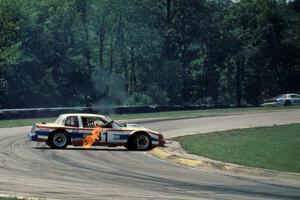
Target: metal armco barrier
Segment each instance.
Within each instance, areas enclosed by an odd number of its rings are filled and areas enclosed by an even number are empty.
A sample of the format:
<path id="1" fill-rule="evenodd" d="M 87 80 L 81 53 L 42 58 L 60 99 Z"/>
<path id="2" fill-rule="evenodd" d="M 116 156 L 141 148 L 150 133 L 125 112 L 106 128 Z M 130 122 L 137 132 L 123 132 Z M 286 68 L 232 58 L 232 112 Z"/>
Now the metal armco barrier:
<path id="1" fill-rule="evenodd" d="M 0 119 L 22 119 L 31 118 L 52 117 L 56 117 L 60 114 L 65 113 L 87 113 L 110 114 L 108 113 L 124 114 L 145 113 L 167 111 L 193 110 L 200 109 L 204 109 L 227 108 L 232 108 L 237 106 L 227 105 L 170 105 L 155 105 L 151 106 L 110 106 L 88 107 L 65 107 L 43 108 L 35 108 L 13 109 L 4 109 L 0 110 Z M 238 106 L 241 107 L 250 107 L 248 106 Z"/>

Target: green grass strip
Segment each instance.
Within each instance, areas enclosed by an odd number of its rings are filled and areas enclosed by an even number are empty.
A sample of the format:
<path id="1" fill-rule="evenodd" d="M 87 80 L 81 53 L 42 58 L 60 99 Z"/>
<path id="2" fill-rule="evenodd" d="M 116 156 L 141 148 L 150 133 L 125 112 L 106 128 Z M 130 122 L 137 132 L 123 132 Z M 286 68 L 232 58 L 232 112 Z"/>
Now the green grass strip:
<path id="1" fill-rule="evenodd" d="M 31 119 L 21 119 L 5 120 L 0 120 L 0 128 L 11 127 L 26 126 L 30 126 L 34 123 L 39 122 L 54 122 L 56 118 L 35 118 Z"/>
<path id="2" fill-rule="evenodd" d="M 245 114 L 249 113 L 270 112 L 283 111 L 300 110 L 300 106 L 292 106 L 288 107 L 267 107 L 245 108 L 238 108 L 216 109 L 209 109 L 195 110 L 179 111 L 157 112 L 153 113 L 131 114 L 122 114 L 124 115 L 116 114 L 110 114 L 109 116 L 113 119 L 118 120 L 137 119 L 160 118 L 196 118 L 200 117 L 221 116 L 228 115 Z M 56 118 L 35 118 L 33 119 L 27 119 L 5 120 L 0 120 L 0 128 L 7 127 L 25 126 L 29 126 L 36 122 L 54 122 Z"/>
<path id="3" fill-rule="evenodd" d="M 195 135 L 175 138 L 187 152 L 216 160 L 219 160 L 237 164 L 255 167 L 264 168 L 282 171 L 295 172 L 300 173 L 300 124 L 294 124 L 290 125 L 282 125 L 278 126 L 242 129 Z"/>
<path id="4" fill-rule="evenodd" d="M 210 109 L 192 110 L 178 111 L 156 112 L 152 113 L 130 114 L 125 114 L 121 115 L 117 114 L 111 114 L 110 116 L 115 119 L 132 119 L 153 118 L 190 118 L 203 117 L 216 116 L 229 115 L 244 114 L 249 113 L 270 112 L 283 111 L 300 110 L 300 106 L 291 106 L 289 107 L 264 107 L 242 108 L 236 108 L 214 109 Z"/>

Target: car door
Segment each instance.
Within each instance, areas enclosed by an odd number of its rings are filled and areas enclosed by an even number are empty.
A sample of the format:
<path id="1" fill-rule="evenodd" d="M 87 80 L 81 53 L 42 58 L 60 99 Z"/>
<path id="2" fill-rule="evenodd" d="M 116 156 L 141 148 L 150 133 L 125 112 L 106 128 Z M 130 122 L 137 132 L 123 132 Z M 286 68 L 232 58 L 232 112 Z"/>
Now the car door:
<path id="1" fill-rule="evenodd" d="M 82 126 L 86 134 L 91 134 L 94 128 L 96 128 L 98 125 L 101 129 L 101 133 L 98 140 L 95 142 L 106 143 L 112 142 L 112 136 L 110 136 L 110 132 L 108 131 L 112 128 L 108 126 L 105 126 L 107 122 L 107 121 L 99 117 L 90 117 L 82 116 L 81 118 L 82 122 Z"/>
<path id="2" fill-rule="evenodd" d="M 294 94 L 296 95 L 291 95 L 291 98 L 293 105 L 299 105 L 300 103 L 300 95 L 298 95 Z"/>
<path id="3" fill-rule="evenodd" d="M 82 126 L 87 134 L 84 135 L 91 134 L 93 130 L 96 126 L 100 126 L 101 128 L 101 134 L 99 138 L 96 142 L 111 145 L 122 144 L 126 143 L 129 137 L 130 131 L 124 130 L 120 128 L 121 126 L 114 122 L 108 123 L 110 121 L 107 119 L 103 119 L 100 117 L 83 117 L 85 116 L 81 117 L 82 122 Z"/>
<path id="4" fill-rule="evenodd" d="M 112 144 L 112 143 L 116 143 L 117 141 L 116 142 L 115 131 L 115 127 L 113 127 L 113 121 L 110 123 L 106 121 L 105 120 L 105 125 L 102 126 L 102 131 L 101 136 L 102 134 L 101 142 Z M 102 120 L 104 121 L 103 118 Z"/>

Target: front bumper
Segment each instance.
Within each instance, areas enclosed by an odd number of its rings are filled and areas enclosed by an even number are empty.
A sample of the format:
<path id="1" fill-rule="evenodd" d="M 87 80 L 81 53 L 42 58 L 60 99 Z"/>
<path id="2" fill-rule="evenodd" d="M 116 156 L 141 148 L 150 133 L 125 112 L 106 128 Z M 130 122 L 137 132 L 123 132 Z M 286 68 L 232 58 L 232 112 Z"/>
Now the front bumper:
<path id="1" fill-rule="evenodd" d="M 165 140 L 162 135 L 159 135 L 159 146 L 163 147 L 165 144 Z"/>

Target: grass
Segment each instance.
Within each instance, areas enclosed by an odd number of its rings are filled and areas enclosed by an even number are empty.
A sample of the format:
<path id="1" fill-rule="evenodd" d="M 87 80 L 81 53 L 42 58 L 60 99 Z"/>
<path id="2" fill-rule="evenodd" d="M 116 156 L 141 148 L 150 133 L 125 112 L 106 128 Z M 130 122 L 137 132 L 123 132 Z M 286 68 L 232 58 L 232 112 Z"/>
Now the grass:
<path id="1" fill-rule="evenodd" d="M 284 171 L 300 173 L 300 124 L 293 124 L 291 125 L 281 125 L 269 127 L 265 127 L 234 130 L 189 136 L 186 136 L 175 138 L 187 152 L 203 156 L 208 158 L 249 166 Z"/>
<path id="2" fill-rule="evenodd" d="M 214 116 L 231 115 L 247 113 L 267 112 L 282 111 L 287 111 L 291 110 L 300 109 L 300 106 L 292 106 L 290 107 L 267 107 L 245 108 L 238 108 L 216 109 L 196 110 L 180 111 L 158 112 L 153 113 L 131 114 L 123 114 L 125 115 L 114 114 L 108 115 L 112 118 L 116 120 L 138 119 L 155 118 L 190 118 L 205 117 Z M 7 127 L 25 126 L 29 126 L 36 122 L 53 122 L 56 118 L 35 118 L 33 119 L 26 119 L 4 120 L 0 120 L 0 128 Z"/>
<path id="3" fill-rule="evenodd" d="M 36 122 L 54 122 L 55 120 L 55 118 L 35 118 L 31 119 L 20 119 L 4 120 L 0 120 L 0 128 L 9 127 L 25 126 L 29 126 Z"/>
<path id="4" fill-rule="evenodd" d="M 237 108 L 215 109 L 209 109 L 193 110 L 179 111 L 157 112 L 153 113 L 131 114 L 125 114 L 123 115 L 115 114 L 109 115 L 114 119 L 131 119 L 152 118 L 187 118 L 206 117 L 213 116 L 230 115 L 248 113 L 266 112 L 283 111 L 288 111 L 298 109 L 300 110 L 300 106 L 291 106 L 289 107 L 264 107 L 242 108 Z"/>
<path id="5" fill-rule="evenodd" d="M 34 199 L 43 200 L 46 198 L 28 198 L 30 199 L 19 197 L 0 197 L 0 200 L 29 200 Z"/>
<path id="6" fill-rule="evenodd" d="M 19 198 L 11 197 L 0 197 L 0 200 L 17 200 Z"/>

